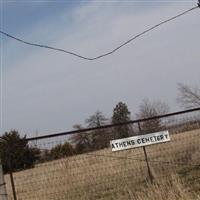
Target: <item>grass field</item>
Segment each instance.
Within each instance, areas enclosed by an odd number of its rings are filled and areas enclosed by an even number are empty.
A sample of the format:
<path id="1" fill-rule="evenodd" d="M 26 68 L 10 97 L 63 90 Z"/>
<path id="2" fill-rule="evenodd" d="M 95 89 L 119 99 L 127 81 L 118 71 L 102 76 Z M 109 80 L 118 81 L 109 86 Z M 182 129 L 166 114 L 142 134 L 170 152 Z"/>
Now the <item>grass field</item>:
<path id="1" fill-rule="evenodd" d="M 14 176 L 18 200 L 96 200 L 126 200 L 130 199 L 143 200 L 200 200 L 200 129 L 176 134 L 171 136 L 171 142 L 150 146 L 146 147 L 147 152 L 150 163 L 151 171 L 154 177 L 153 184 L 150 184 L 146 165 L 144 158 L 143 148 L 139 148 L 112 153 L 111 149 L 107 149 L 57 160 L 36 165 L 35 168 L 15 173 Z M 9 177 L 6 176 L 7 189 L 9 200 L 12 200 L 12 195 Z"/>

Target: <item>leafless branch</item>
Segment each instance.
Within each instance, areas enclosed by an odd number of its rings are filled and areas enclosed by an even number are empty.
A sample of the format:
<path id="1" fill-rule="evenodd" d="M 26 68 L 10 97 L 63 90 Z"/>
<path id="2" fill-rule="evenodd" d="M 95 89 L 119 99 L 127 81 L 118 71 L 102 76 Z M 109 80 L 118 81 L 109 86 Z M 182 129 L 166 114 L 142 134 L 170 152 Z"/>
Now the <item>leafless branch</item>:
<path id="1" fill-rule="evenodd" d="M 196 107 L 200 106 L 200 89 L 196 87 L 191 87 L 187 85 L 180 83 L 178 83 L 178 93 L 177 102 L 183 107 L 187 109 L 188 108 Z"/>

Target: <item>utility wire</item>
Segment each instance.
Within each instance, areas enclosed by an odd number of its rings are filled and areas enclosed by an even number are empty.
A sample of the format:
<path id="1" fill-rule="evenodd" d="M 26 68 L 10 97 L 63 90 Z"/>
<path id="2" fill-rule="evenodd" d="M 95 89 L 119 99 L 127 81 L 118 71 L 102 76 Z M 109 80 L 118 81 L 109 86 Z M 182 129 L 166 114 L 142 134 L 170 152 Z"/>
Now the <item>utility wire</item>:
<path id="1" fill-rule="evenodd" d="M 86 57 L 81 55 L 74 52 L 73 52 L 66 50 L 54 47 L 48 46 L 46 45 L 29 42 L 14 36 L 0 30 L 0 33 L 8 37 L 18 41 L 25 44 L 38 47 L 43 48 L 49 49 L 66 53 L 85 60 L 90 60 L 90 61 L 99 59 L 103 57 L 107 56 L 114 53 L 121 48 L 134 40 L 140 37 L 148 32 L 153 31 L 151 30 L 155 29 L 160 26 L 186 14 L 191 11 L 196 10 L 194 9 L 200 8 L 199 2 L 198 5 L 179 14 L 166 20 L 161 22 L 142 32 L 131 38 L 114 49 L 108 52 L 95 57 Z"/>

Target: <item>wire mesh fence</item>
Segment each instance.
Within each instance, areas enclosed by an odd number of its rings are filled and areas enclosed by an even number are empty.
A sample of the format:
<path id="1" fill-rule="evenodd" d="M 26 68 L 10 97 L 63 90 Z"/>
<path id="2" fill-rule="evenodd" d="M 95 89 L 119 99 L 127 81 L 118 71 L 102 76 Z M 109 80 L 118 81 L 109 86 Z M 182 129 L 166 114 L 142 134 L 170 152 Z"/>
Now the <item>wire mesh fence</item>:
<path id="1" fill-rule="evenodd" d="M 179 184 L 189 193 L 195 193 L 200 194 L 200 113 L 200 109 L 177 113 L 158 117 L 133 121 L 129 123 L 100 127 L 92 129 L 80 130 L 49 136 L 27 139 L 29 146 L 39 150 L 39 155 L 35 161 L 34 166 L 18 171 L 12 170 L 14 186 L 17 197 L 13 198 L 13 186 L 9 175 L 5 175 L 6 184 L 8 195 L 8 199 L 33 200 L 39 199 L 44 200 L 57 200 L 76 199 L 93 200 L 99 199 L 103 200 L 110 199 L 132 199 L 136 198 L 138 194 L 147 195 L 154 191 L 151 187 L 155 186 L 159 188 L 161 184 L 167 191 L 170 186 L 172 191 L 178 190 Z M 149 146 L 130 149 L 122 151 L 112 152 L 110 146 L 110 140 L 117 139 L 123 137 L 145 134 L 162 131 L 168 129 L 172 141 Z M 150 186 L 151 190 L 147 191 Z"/>

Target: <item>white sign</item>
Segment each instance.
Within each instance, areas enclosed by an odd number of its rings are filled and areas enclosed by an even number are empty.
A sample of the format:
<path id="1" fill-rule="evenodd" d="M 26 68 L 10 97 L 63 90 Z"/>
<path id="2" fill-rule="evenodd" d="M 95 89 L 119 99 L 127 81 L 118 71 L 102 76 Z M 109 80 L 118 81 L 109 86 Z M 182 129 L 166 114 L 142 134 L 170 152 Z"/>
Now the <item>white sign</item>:
<path id="1" fill-rule="evenodd" d="M 169 131 L 161 131 L 161 132 L 151 133 L 153 134 L 140 135 L 127 138 L 120 139 L 114 140 L 113 140 L 110 142 L 112 150 L 113 151 L 117 151 L 129 149 L 138 147 L 150 145 L 155 144 L 162 143 L 170 141 Z"/>

